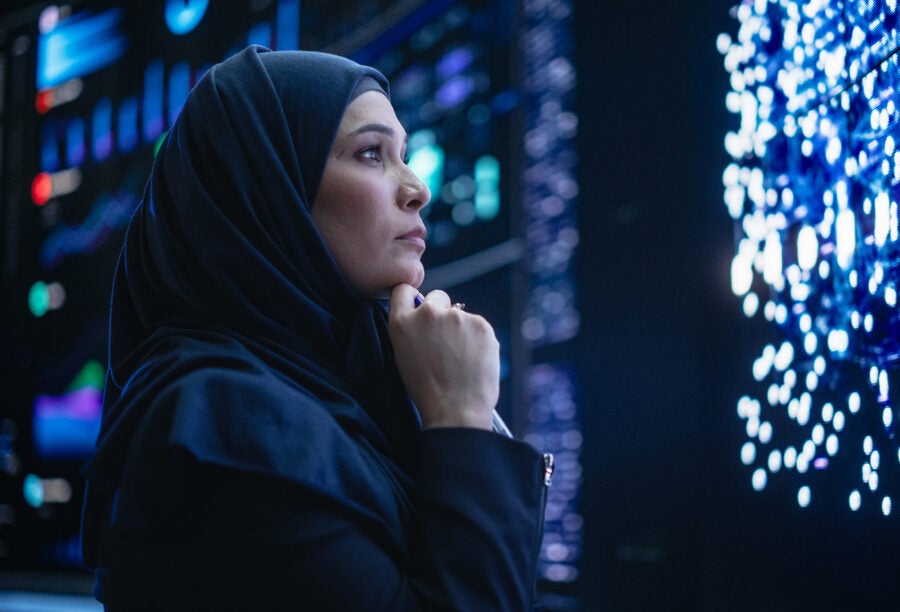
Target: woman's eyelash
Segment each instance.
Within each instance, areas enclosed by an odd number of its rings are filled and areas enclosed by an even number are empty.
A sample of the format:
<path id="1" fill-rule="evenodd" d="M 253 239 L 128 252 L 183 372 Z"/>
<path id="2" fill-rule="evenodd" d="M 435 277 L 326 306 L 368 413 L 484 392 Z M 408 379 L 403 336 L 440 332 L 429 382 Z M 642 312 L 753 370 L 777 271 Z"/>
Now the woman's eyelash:
<path id="1" fill-rule="evenodd" d="M 381 155 L 381 145 L 371 145 L 363 148 L 359 153 L 360 157 L 367 159 L 374 159 L 369 154 L 373 154 L 375 159 L 380 159 Z"/>
<path id="2" fill-rule="evenodd" d="M 365 159 L 380 160 L 382 155 L 382 145 L 376 144 L 362 148 L 359 153 L 359 156 Z M 408 152 L 404 152 L 401 158 L 402 164 L 408 165 L 410 161 L 410 156 Z"/>

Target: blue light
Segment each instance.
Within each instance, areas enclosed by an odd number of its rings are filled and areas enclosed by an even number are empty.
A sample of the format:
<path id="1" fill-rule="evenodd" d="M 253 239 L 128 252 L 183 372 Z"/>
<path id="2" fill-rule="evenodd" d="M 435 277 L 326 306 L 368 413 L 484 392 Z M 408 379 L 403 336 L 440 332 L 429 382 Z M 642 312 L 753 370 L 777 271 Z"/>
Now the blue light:
<path id="1" fill-rule="evenodd" d="M 53 24 L 39 35 L 38 40 L 36 81 L 38 89 L 43 89 L 61 84 L 73 78 L 85 76 L 117 61 L 126 52 L 128 41 L 119 30 L 124 13 L 123 8 L 116 8 L 97 14 L 79 13 Z"/>
<path id="2" fill-rule="evenodd" d="M 172 33 L 176 35 L 183 35 L 188 33 L 196 28 L 202 20 L 206 12 L 209 2 L 208 0 L 167 0 L 165 8 L 165 19 L 167 26 Z"/>
<path id="3" fill-rule="evenodd" d="M 250 45 L 260 45 L 268 48 L 272 46 L 272 26 L 267 22 L 261 22 L 253 25 L 249 30 L 247 44 Z"/>
<path id="4" fill-rule="evenodd" d="M 474 173 L 476 188 L 474 203 L 476 216 L 482 220 L 489 220 L 494 218 L 498 215 L 500 208 L 500 194 L 499 190 L 500 180 L 500 164 L 496 157 L 487 154 L 478 159 L 475 164 Z"/>
<path id="5" fill-rule="evenodd" d="M 428 130 L 420 130 L 410 135 L 409 146 L 410 156 L 409 167 L 416 175 L 429 189 L 434 196 L 440 193 L 444 178 L 444 160 L 445 156 L 443 148 L 436 144 L 434 131 Z"/>
<path id="6" fill-rule="evenodd" d="M 76 117 L 70 120 L 66 129 L 66 161 L 69 166 L 80 166 L 85 160 L 87 149 L 85 139 L 85 128 L 83 119 Z"/>
<path id="7" fill-rule="evenodd" d="M 440 79 L 446 79 L 462 72 L 472 64 L 473 58 L 473 53 L 471 49 L 467 47 L 459 47 L 449 52 L 436 63 L 435 71 L 437 75 Z"/>
<path id="8" fill-rule="evenodd" d="M 299 0 L 281 0 L 278 5 L 276 17 L 276 39 L 274 47 L 279 50 L 292 50 L 299 49 L 300 15 L 300 4 Z"/>
<path id="9" fill-rule="evenodd" d="M 188 64 L 184 62 L 178 62 L 171 70 L 169 76 L 168 99 L 168 111 L 169 125 L 174 124 L 175 120 L 180 112 L 189 93 L 191 84 L 191 70 Z"/>
<path id="10" fill-rule="evenodd" d="M 164 67 L 161 60 L 154 60 L 146 67 L 144 78 L 143 119 L 143 133 L 144 141 L 148 143 L 155 141 L 165 128 L 165 123 L 163 115 L 163 107 Z"/>
<path id="11" fill-rule="evenodd" d="M 128 97 L 121 102 L 118 111 L 117 134 L 117 141 L 119 149 L 123 153 L 131 152 L 137 145 L 139 141 L 138 114 L 139 105 L 136 97 Z"/>
<path id="12" fill-rule="evenodd" d="M 740 25 L 736 40 L 724 33 L 716 40 L 733 88 L 724 99 L 727 110 L 736 115 L 735 128 L 725 136 L 725 148 L 733 159 L 723 174 L 724 200 L 738 237 L 731 269 L 733 292 L 743 300 L 748 319 L 761 311 L 781 345 L 793 346 L 796 356 L 789 371 L 770 367 L 765 348 L 751 368 L 766 415 L 742 415 L 749 437 L 761 418 L 772 422 L 778 431 L 772 442 L 805 448 L 795 464 L 799 475 L 810 469 L 859 475 L 842 483 L 850 493 L 850 509 L 877 508 L 883 495 L 869 497 L 892 480 L 870 465 L 845 467 L 859 444 L 849 436 L 862 436 L 865 454 L 897 450 L 891 407 L 890 379 L 900 372 L 900 318 L 896 296 L 896 275 L 900 265 L 897 202 L 900 198 L 900 155 L 895 151 L 900 134 L 896 77 L 898 69 L 895 3 L 769 1 L 757 0 L 755 9 L 746 1 L 734 10 Z M 776 476 L 755 460 L 747 465 L 759 482 Z M 747 307 L 747 298 L 763 294 L 765 308 Z M 801 488 L 808 503 L 810 483 Z"/>
<path id="13" fill-rule="evenodd" d="M 106 159 L 111 153 L 113 149 L 112 120 L 112 104 L 109 98 L 102 98 L 95 106 L 93 115 L 92 128 L 93 155 L 95 160 L 100 161 Z"/>
<path id="14" fill-rule="evenodd" d="M 41 129 L 41 170 L 44 172 L 53 172 L 59 169 L 59 154 L 56 130 L 56 122 L 46 119 Z"/>
<path id="15" fill-rule="evenodd" d="M 40 478 L 33 474 L 28 474 L 25 478 L 23 484 L 23 494 L 27 503 L 34 508 L 39 508 L 43 505 L 44 497 L 43 485 Z"/>

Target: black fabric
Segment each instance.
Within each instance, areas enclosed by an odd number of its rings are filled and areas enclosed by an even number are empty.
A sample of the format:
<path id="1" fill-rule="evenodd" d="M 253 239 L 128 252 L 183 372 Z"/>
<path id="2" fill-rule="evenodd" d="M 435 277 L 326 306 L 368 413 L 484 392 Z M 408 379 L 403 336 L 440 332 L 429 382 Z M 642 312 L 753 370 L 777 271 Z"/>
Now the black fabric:
<path id="1" fill-rule="evenodd" d="M 256 568 L 263 568 L 298 603 L 318 592 L 303 564 L 365 569 L 367 555 L 344 559 L 355 549 L 374 551 L 367 571 L 391 575 L 401 591 L 378 590 L 379 607 L 391 609 L 386 596 L 405 598 L 401 609 L 412 609 L 422 601 L 455 608 L 484 588 L 510 602 L 523 602 L 522 579 L 534 562 L 536 517 L 523 522 L 494 542 L 500 558 L 489 571 L 467 571 L 447 582 L 434 567 L 420 578 L 410 559 L 440 559 L 416 534 L 416 525 L 453 507 L 454 502 L 438 503 L 442 510 L 419 511 L 414 500 L 417 477 L 445 479 L 440 473 L 415 476 L 423 458 L 421 425 L 395 368 L 384 307 L 353 292 L 313 226 L 310 213 L 328 152 L 346 106 L 358 88 L 376 84 L 389 96 L 388 84 L 381 73 L 336 56 L 307 52 L 273 52 L 253 46 L 208 71 L 194 89 L 160 150 L 142 201 L 130 223 L 115 275 L 111 305 L 109 363 L 102 424 L 95 454 L 84 469 L 87 482 L 82 527 L 83 556 L 87 565 L 97 568 L 99 597 L 113 608 L 175 609 L 183 602 L 229 594 L 261 597 L 255 586 L 270 583 Z M 495 489 L 510 481 L 509 505 L 520 518 L 539 512 L 539 456 L 529 446 L 486 432 L 442 433 L 464 445 L 475 436 L 505 469 L 483 466 L 483 479 Z M 461 534 L 492 515 L 473 502 L 487 490 L 476 485 L 461 498 L 473 517 L 452 511 Z M 331 546 L 316 536 L 336 529 L 347 536 Z M 196 572 L 209 570 L 220 579 L 204 583 Z M 526 531 L 529 544 L 525 562 L 520 541 Z M 522 471 L 513 478 L 506 472 L 515 463 Z M 194 567 L 194 583 L 181 575 Z M 449 588 L 458 579 L 471 588 Z"/>
<path id="2" fill-rule="evenodd" d="M 184 445 L 204 461 L 235 462 L 227 432 L 205 429 L 204 422 L 228 420 L 229 425 L 254 439 L 240 459 L 242 467 L 295 475 L 300 470 L 296 448 L 267 439 L 274 432 L 257 426 L 261 418 L 281 422 L 297 388 L 311 394 L 332 413 L 364 431 L 373 444 L 392 450 L 403 462 L 407 439 L 419 424 L 393 365 L 386 336 L 386 316 L 378 303 L 361 300 L 349 286 L 318 235 L 309 213 L 329 149 L 347 103 L 363 76 L 388 87 L 381 73 L 336 56 L 306 52 L 272 52 L 253 46 L 208 71 L 194 89 L 160 151 L 142 201 L 130 223 L 115 277 L 111 308 L 109 374 L 104 400 L 104 415 L 97 452 L 88 465 L 87 515 L 104 514 L 110 493 L 117 488 L 135 428 L 165 375 L 191 397 L 181 400 L 172 442 Z M 248 409 L 229 390 L 233 367 L 206 344 L 185 342 L 184 338 L 217 336 L 212 345 L 234 339 L 289 383 L 285 389 L 268 386 L 269 401 L 259 409 L 276 412 L 266 417 Z M 178 351 L 178 364 L 153 376 L 135 376 L 154 353 Z M 85 558 L 91 560 L 89 520 Z M 247 380 L 253 389 L 261 381 Z"/>

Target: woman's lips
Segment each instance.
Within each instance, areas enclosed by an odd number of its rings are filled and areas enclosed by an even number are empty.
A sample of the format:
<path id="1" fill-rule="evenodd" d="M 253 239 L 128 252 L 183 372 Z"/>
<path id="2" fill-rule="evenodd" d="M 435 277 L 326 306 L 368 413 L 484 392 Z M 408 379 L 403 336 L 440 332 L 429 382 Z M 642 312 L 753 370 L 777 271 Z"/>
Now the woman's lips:
<path id="1" fill-rule="evenodd" d="M 399 236 L 398 239 L 414 244 L 424 250 L 426 247 L 426 231 L 424 227 L 417 227 Z"/>

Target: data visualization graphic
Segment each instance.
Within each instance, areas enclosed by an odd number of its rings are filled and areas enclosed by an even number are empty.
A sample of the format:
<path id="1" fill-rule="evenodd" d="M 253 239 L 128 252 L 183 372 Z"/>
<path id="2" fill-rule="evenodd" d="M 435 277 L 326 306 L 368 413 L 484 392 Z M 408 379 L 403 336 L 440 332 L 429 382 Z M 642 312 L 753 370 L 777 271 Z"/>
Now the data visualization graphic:
<path id="1" fill-rule="evenodd" d="M 894 517 L 893 503 L 900 499 L 900 448 L 896 434 L 900 379 L 900 314 L 897 291 L 900 286 L 900 236 L 898 232 L 898 201 L 900 197 L 900 84 L 898 8 L 895 0 L 742 1 L 733 11 L 739 26 L 735 37 L 723 32 L 717 42 L 732 84 L 725 106 L 739 118 L 739 126 L 725 136 L 725 147 L 733 160 L 723 171 L 724 203 L 734 221 L 738 242 L 731 268 L 732 289 L 753 329 L 768 329 L 768 342 L 759 341 L 747 393 L 737 400 L 737 411 L 748 437 L 738 454 L 748 470 L 748 482 L 757 491 L 774 490 L 802 508 L 819 507 Z"/>

